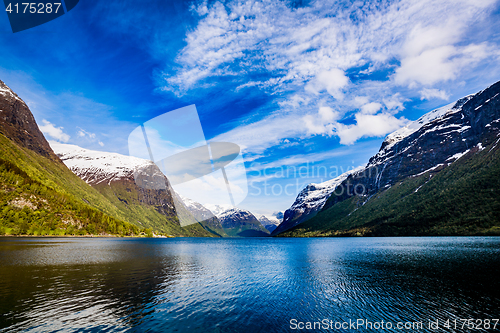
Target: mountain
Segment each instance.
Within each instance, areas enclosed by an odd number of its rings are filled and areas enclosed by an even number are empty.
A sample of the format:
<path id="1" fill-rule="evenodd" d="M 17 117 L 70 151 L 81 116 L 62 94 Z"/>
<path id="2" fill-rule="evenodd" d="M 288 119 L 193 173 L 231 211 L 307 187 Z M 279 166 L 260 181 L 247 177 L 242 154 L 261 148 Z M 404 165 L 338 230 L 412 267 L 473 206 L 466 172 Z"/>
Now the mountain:
<path id="1" fill-rule="evenodd" d="M 39 129 L 31 112 L 25 102 L 16 94 L 2 81 L 0 81 L 0 133 L 20 147 L 28 149 L 40 155 L 50 159 L 56 162 L 60 162 L 53 152 L 47 141 Z"/>
<path id="2" fill-rule="evenodd" d="M 375 235 L 453 235 L 500 234 L 500 165 L 499 161 L 500 121 L 500 81 L 474 95 L 467 96 L 449 105 L 431 112 L 386 137 L 378 153 L 370 159 L 366 167 L 351 174 L 341 182 L 316 216 L 280 235 L 287 236 Z"/>
<path id="3" fill-rule="evenodd" d="M 282 221 L 282 218 L 280 219 L 275 216 L 267 217 L 263 215 L 261 215 L 258 219 L 261 224 L 271 233 L 275 230 Z"/>
<path id="4" fill-rule="evenodd" d="M 180 236 L 215 236 L 193 220 L 189 226 L 181 227 L 179 221 L 178 214 L 189 215 L 184 212 L 178 211 L 184 208 L 181 204 L 174 203 L 173 191 L 167 179 L 153 162 L 135 157 L 113 153 L 89 150 L 73 145 L 50 142 L 51 146 L 57 155 L 72 172 L 94 188 L 122 212 L 125 218 L 140 226 L 171 235 Z M 138 185 L 138 181 L 143 183 Z"/>
<path id="5" fill-rule="evenodd" d="M 212 233 L 217 235 L 221 237 L 229 237 L 224 230 L 222 224 L 214 213 L 201 204 L 183 196 L 178 195 L 180 200 L 184 205 L 189 212 L 204 228 Z"/>
<path id="6" fill-rule="evenodd" d="M 151 230 L 139 227 L 125 220 L 118 209 L 96 191 L 71 172 L 55 154 L 39 129 L 33 116 L 25 102 L 0 80 L 0 234 L 17 235 L 25 234 L 34 235 L 128 235 L 151 234 Z"/>
<path id="7" fill-rule="evenodd" d="M 181 195 L 177 194 L 179 198 L 192 216 L 208 231 L 221 237 L 254 237 L 269 236 L 269 232 L 250 211 L 237 208 L 227 204 L 223 205 L 209 204 L 203 205 Z"/>
<path id="8" fill-rule="evenodd" d="M 255 216 L 250 212 L 246 210 L 233 207 L 233 208 L 220 212 L 217 216 L 223 228 L 228 235 L 232 237 L 265 237 L 269 236 L 269 231 L 263 227 L 263 226 Z"/>
<path id="9" fill-rule="evenodd" d="M 252 213 L 246 210 L 237 208 L 230 205 L 225 205 L 205 204 L 204 206 L 214 214 L 220 222 L 223 230 L 228 237 L 260 237 L 269 236 L 269 232 Z"/>
<path id="10" fill-rule="evenodd" d="M 214 214 L 216 216 L 220 215 L 221 214 L 226 211 L 234 208 L 232 205 L 228 204 L 216 205 L 218 204 L 205 204 L 204 207 Z"/>
<path id="11" fill-rule="evenodd" d="M 306 186 L 298 195 L 291 207 L 285 211 L 282 222 L 272 231 L 272 235 L 275 235 L 292 228 L 297 225 L 315 216 L 323 207 L 327 200 L 337 187 L 339 185 L 350 175 L 355 172 L 360 170 L 360 168 L 350 170 L 331 180 L 322 183 L 316 184 L 313 183 Z"/>

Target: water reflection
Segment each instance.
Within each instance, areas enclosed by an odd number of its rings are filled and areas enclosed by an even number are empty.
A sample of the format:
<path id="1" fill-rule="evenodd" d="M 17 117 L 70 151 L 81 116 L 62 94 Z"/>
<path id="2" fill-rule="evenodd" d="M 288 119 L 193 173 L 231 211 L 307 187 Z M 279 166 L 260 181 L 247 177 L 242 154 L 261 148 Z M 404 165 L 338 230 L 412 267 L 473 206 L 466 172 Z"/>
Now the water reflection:
<path id="1" fill-rule="evenodd" d="M 132 240 L 80 240 L 72 239 L 64 242 L 51 240 L 9 240 L 1 242 L 0 250 L 3 254 L 0 278 L 0 313 L 2 313 L 0 327 L 10 327 L 4 331 L 20 330 L 53 331 L 65 328 L 79 330 L 92 326 L 96 331 L 108 328 L 118 331 L 143 324 L 143 320 L 153 313 L 160 291 L 175 283 L 182 271 L 181 262 L 174 257 L 161 257 L 156 255 L 157 249 L 148 244 Z"/>
<path id="2" fill-rule="evenodd" d="M 229 332 L 288 331 L 290 319 L 309 321 L 327 319 L 337 321 L 362 318 L 373 321 L 424 321 L 439 319 L 476 318 L 483 319 L 497 317 L 500 306 L 500 281 L 496 278 L 500 272 L 500 238 L 477 238 L 271 239 L 7 239 L 0 239 L 0 332 L 25 331 L 70 331 Z"/>

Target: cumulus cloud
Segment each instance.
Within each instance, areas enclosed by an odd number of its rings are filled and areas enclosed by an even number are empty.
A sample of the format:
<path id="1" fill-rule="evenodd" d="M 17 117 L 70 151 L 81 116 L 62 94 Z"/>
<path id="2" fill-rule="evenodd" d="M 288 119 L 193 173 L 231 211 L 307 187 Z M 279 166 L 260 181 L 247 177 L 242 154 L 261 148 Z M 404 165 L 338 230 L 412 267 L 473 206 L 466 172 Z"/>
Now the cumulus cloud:
<path id="1" fill-rule="evenodd" d="M 320 108 L 317 115 L 307 115 L 302 118 L 307 132 L 311 135 L 323 135 L 330 136 L 337 135 L 340 139 L 340 144 L 350 145 L 354 143 L 359 139 L 363 137 L 378 137 L 383 136 L 405 125 L 408 121 L 404 118 L 397 118 L 387 110 L 378 111 L 382 109 L 382 105 L 377 103 L 369 103 L 364 106 L 368 112 L 362 110 L 354 115 L 355 120 L 355 124 L 347 125 L 337 121 L 332 117 L 327 119 L 323 116 L 325 108 Z"/>
<path id="2" fill-rule="evenodd" d="M 382 106 L 380 103 L 376 102 L 372 102 L 362 106 L 361 109 L 363 114 L 374 114 L 378 112 L 382 107 Z"/>
<path id="3" fill-rule="evenodd" d="M 64 127 L 57 127 L 53 124 L 45 119 L 42 120 L 43 125 L 39 126 L 39 127 L 43 134 L 47 135 L 52 138 L 58 141 L 63 142 L 68 142 L 70 138 L 70 136 L 63 131 Z"/>
<path id="4" fill-rule="evenodd" d="M 336 132 L 339 137 L 342 144 L 350 145 L 354 143 L 359 139 L 363 137 L 380 137 L 392 132 L 406 124 L 407 120 L 404 118 L 396 118 L 394 115 L 386 113 L 374 114 L 376 115 L 359 113 L 355 115 L 356 124 L 348 125 L 337 123 L 335 127 Z"/>
<path id="5" fill-rule="evenodd" d="M 395 81 L 399 84 L 408 84 L 409 87 L 416 87 L 418 84 L 426 86 L 430 86 L 439 82 L 448 81 L 456 78 L 465 67 L 472 66 L 490 55 L 485 44 L 479 45 L 469 45 L 466 47 L 457 47 L 449 45 L 442 46 L 425 51 L 415 56 L 411 56 L 403 59 L 400 67 L 396 70 Z"/>
<path id="6" fill-rule="evenodd" d="M 339 117 L 339 113 L 333 110 L 332 108 L 323 106 L 321 107 L 320 107 L 318 112 L 320 116 L 323 121 L 330 122 L 338 119 Z"/>
<path id="7" fill-rule="evenodd" d="M 348 85 L 349 80 L 343 71 L 338 69 L 333 69 L 331 70 L 322 72 L 317 75 L 310 83 L 306 85 L 305 90 L 311 92 L 316 95 L 325 90 L 333 97 L 337 99 L 343 99 L 342 89 Z"/>
<path id="8" fill-rule="evenodd" d="M 444 90 L 423 88 L 420 92 L 421 96 L 421 100 L 427 100 L 431 99 L 436 98 L 444 100 L 448 100 L 449 99 L 449 95 Z"/>

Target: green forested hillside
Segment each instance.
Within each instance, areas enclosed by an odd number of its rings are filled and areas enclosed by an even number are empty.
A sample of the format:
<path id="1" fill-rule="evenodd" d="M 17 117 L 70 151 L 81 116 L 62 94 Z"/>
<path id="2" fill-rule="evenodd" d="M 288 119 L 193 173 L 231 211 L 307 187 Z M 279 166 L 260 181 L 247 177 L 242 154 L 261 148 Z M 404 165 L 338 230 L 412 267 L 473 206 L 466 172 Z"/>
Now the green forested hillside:
<path id="1" fill-rule="evenodd" d="M 316 216 L 279 236 L 309 237 L 314 236 L 391 236 L 414 235 L 500 235 L 500 148 L 495 141 L 480 151 L 476 148 L 449 166 L 434 174 L 428 172 L 417 177 L 411 177 L 369 198 L 356 196 L 320 212 Z"/>
<path id="2" fill-rule="evenodd" d="M 152 229 L 150 223 L 139 223 L 137 216 L 144 212 L 144 221 L 148 220 L 148 214 L 155 215 L 152 208 L 132 213 L 116 205 L 75 175 L 61 162 L 40 155 L 29 149 L 22 147 L 0 134 L 0 234 L 61 235 L 111 234 L 118 235 L 152 235 L 152 231 L 177 236 L 215 236 L 205 230 L 198 224 L 183 228 L 174 222 L 166 219 L 163 226 L 156 223 Z M 158 220 L 162 217 L 155 216 Z"/>

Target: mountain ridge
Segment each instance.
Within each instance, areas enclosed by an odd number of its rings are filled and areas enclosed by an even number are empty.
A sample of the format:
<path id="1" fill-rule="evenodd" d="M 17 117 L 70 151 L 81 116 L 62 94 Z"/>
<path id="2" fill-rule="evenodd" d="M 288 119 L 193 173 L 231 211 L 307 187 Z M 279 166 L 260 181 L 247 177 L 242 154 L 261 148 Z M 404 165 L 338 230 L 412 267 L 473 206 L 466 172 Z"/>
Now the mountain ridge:
<path id="1" fill-rule="evenodd" d="M 300 191 L 291 207 L 285 211 L 283 221 L 272 231 L 272 235 L 276 235 L 289 229 L 315 216 L 323 207 L 330 195 L 337 187 L 344 180 L 353 173 L 361 169 L 360 167 L 346 171 L 336 178 L 318 184 L 314 183 L 307 185 L 304 189 Z"/>
<path id="2" fill-rule="evenodd" d="M 191 235 L 216 236 L 216 235 L 202 227 L 189 214 L 183 204 L 172 195 L 174 192 L 168 180 L 153 162 L 135 157 L 114 153 L 98 151 L 82 148 L 78 146 L 51 142 L 54 151 L 72 172 L 98 191 L 122 211 L 126 212 L 127 216 L 141 226 L 154 229 L 170 235 L 186 236 Z M 187 220 L 192 219 L 191 225 L 181 227 L 179 220 L 179 214 Z"/>
<path id="3" fill-rule="evenodd" d="M 382 144 L 379 152 L 370 159 L 364 169 L 350 175 L 339 186 L 334 194 L 330 196 L 320 212 L 310 220 L 298 225 L 281 235 L 286 236 L 354 234 L 347 231 L 353 228 L 362 228 L 361 234 L 384 235 L 382 226 L 392 223 L 400 232 L 398 224 L 404 224 L 400 216 L 405 216 L 405 206 L 396 204 L 401 201 L 395 195 L 394 202 L 385 202 L 386 206 L 398 208 L 391 213 L 387 213 L 385 208 L 378 204 L 395 193 L 404 192 L 405 187 L 410 188 L 419 183 L 417 187 L 413 188 L 414 197 L 432 197 L 438 200 L 447 200 L 428 188 L 441 181 L 456 185 L 456 190 L 463 193 L 463 189 L 469 187 L 450 176 L 444 180 L 445 175 L 463 172 L 460 168 L 461 163 L 474 165 L 474 172 L 481 178 L 491 178 L 498 163 L 496 151 L 500 133 L 500 81 L 475 94 L 467 96 L 445 107 L 432 111 L 406 127 L 388 135 Z M 479 198 L 471 196 L 478 207 L 484 207 L 483 216 L 489 215 L 496 207 L 483 202 Z M 418 216 L 423 221 L 429 221 L 416 210 L 407 220 L 416 222 L 408 229 L 417 232 Z M 428 229 L 419 229 L 418 234 L 431 233 L 432 224 L 441 225 L 443 221 L 435 219 L 430 222 Z M 478 161 L 484 158 L 493 160 L 491 167 L 482 169 Z M 491 193 L 499 194 L 491 185 L 481 183 L 480 189 L 489 188 Z M 493 217 L 493 226 L 485 223 L 485 231 L 500 222 Z M 378 210 L 372 210 L 372 217 L 363 213 L 376 206 Z M 356 188 L 364 189 L 359 195 L 352 192 Z M 451 226 L 441 229 L 452 235 Z M 454 217 L 450 220 L 459 223 L 461 217 Z M 463 219 L 467 219 L 468 213 L 463 211 Z M 439 213 L 426 212 L 430 217 Z M 447 191 L 447 187 L 443 186 L 442 191 Z M 463 203 L 457 199 L 456 204 Z M 436 204 L 428 202 L 429 206 Z M 414 205 L 406 203 L 407 207 Z M 464 232 L 462 227 L 456 227 Z"/>

